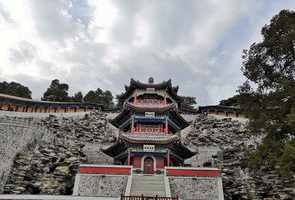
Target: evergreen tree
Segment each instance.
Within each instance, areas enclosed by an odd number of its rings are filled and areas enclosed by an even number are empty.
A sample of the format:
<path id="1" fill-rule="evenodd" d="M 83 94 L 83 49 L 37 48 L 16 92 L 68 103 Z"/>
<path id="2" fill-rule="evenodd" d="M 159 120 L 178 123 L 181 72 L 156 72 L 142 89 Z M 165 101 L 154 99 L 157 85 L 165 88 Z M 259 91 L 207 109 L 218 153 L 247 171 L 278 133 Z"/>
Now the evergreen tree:
<path id="1" fill-rule="evenodd" d="M 124 92 L 120 93 L 122 94 L 117 94 L 115 98 L 116 98 L 117 103 L 116 104 L 116 108 L 118 109 L 122 109 L 124 101 L 125 100 L 121 97 L 124 95 Z"/>
<path id="2" fill-rule="evenodd" d="M 111 92 L 107 90 L 105 91 L 99 88 L 98 87 L 96 91 L 91 90 L 85 95 L 84 100 L 86 102 L 92 103 L 101 104 L 105 107 L 103 108 L 109 108 L 109 109 L 113 108 L 113 97 Z"/>
<path id="3" fill-rule="evenodd" d="M 84 96 L 84 100 L 85 102 L 98 103 L 97 99 L 97 95 L 96 95 L 95 91 L 91 90 Z"/>
<path id="4" fill-rule="evenodd" d="M 113 100 L 113 96 L 111 92 L 108 90 L 106 90 L 103 94 L 104 98 L 103 102 L 105 102 L 102 104 L 106 105 L 106 108 L 112 109 L 114 106 Z"/>
<path id="5" fill-rule="evenodd" d="M 295 165 L 295 161 L 294 157 L 287 157 L 288 152 L 293 152 L 295 147 L 295 142 L 290 141 L 290 136 L 295 134 L 294 118 L 295 100 L 295 11 L 282 10 L 279 14 L 273 17 L 269 25 L 265 25 L 262 29 L 263 41 L 259 43 L 255 43 L 251 45 L 249 50 L 245 50 L 243 56 L 243 62 L 242 71 L 247 80 L 238 90 L 240 95 L 239 100 L 242 110 L 247 115 L 250 120 L 249 126 L 253 131 L 258 132 L 261 130 L 265 131 L 267 135 L 262 144 L 252 156 L 253 160 L 259 161 L 262 164 L 272 167 L 279 164 L 282 174 L 287 174 L 285 169 L 292 170 L 288 173 L 295 173 L 295 169 L 286 166 L 291 164 Z"/>
<path id="6" fill-rule="evenodd" d="M 24 86 L 19 83 L 15 82 L 11 82 L 9 83 L 5 81 L 4 82 L 0 82 L 0 93 L 1 93 L 9 95 L 16 96 L 20 97 L 27 98 L 31 99 L 31 95 L 32 93 L 28 87 Z"/>
<path id="7" fill-rule="evenodd" d="M 75 102 L 82 102 L 83 100 L 83 96 L 82 92 L 78 91 L 80 92 L 75 93 L 73 97 L 72 96 L 72 101 Z"/>
<path id="8" fill-rule="evenodd" d="M 234 95 L 234 96 L 224 100 L 221 100 L 219 103 L 219 105 L 224 106 L 232 106 L 237 107 L 239 106 L 239 102 L 238 104 L 240 96 L 238 95 Z"/>
<path id="9" fill-rule="evenodd" d="M 68 84 L 64 83 L 60 83 L 58 79 L 53 79 L 49 87 L 43 95 L 42 100 L 47 101 L 55 101 L 64 102 L 69 101 L 72 99 L 68 96 L 68 92 L 69 88 Z"/>

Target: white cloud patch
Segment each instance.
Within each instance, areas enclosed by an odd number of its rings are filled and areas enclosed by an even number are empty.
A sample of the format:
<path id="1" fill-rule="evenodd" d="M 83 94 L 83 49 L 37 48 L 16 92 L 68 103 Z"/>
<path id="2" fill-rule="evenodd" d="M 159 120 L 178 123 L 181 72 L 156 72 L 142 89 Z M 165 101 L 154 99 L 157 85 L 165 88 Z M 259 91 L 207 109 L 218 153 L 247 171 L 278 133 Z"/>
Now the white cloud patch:
<path id="1" fill-rule="evenodd" d="M 125 1 L 105 0 L 58 0 L 54 1 L 40 0 L 24 1 L 11 0 L 0 3 L 0 80 L 18 81 L 30 87 L 35 98 L 39 98 L 53 78 L 58 78 L 63 82 L 69 83 L 72 92 L 80 91 L 85 92 L 98 87 L 111 90 L 116 94 L 123 90 L 123 85 L 129 83 L 129 79 L 133 78 L 144 81 L 150 76 L 155 77 L 156 82 L 172 78 L 174 84 L 180 85 L 180 94 L 195 96 L 200 104 L 213 104 L 234 94 L 237 87 L 241 83 L 243 78 L 240 71 L 242 48 L 248 48 L 251 43 L 258 40 L 261 27 L 268 22 L 272 16 L 284 8 L 294 9 L 295 4 L 292 0 L 272 1 L 263 0 L 258 2 L 254 0 L 245 1 L 227 0 L 223 1 L 211 0 L 201 2 L 191 0 L 187 1 L 129 0 Z"/>

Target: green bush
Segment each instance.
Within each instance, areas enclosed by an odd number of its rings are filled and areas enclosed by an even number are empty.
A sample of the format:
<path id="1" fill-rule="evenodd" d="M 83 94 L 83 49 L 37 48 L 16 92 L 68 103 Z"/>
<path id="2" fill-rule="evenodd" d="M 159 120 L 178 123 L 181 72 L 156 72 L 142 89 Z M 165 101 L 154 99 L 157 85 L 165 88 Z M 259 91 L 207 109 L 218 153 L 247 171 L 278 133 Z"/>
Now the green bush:
<path id="1" fill-rule="evenodd" d="M 284 146 L 283 152 L 280 158 L 280 174 L 284 176 L 288 176 L 293 175 L 295 174 L 295 140 L 293 140 L 289 142 Z"/>

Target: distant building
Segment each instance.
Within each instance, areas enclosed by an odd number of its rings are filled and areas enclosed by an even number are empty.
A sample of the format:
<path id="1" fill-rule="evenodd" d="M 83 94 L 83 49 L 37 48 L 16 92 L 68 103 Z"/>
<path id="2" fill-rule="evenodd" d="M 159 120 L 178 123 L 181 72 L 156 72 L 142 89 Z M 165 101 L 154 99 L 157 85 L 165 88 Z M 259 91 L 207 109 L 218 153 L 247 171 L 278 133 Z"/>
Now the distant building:
<path id="1" fill-rule="evenodd" d="M 83 112 L 97 110 L 101 110 L 103 109 L 102 105 L 95 104 L 91 103 L 71 102 L 59 102 L 45 101 L 41 101 L 24 98 L 2 94 L 0 92 L 0 110 L 8 111 L 23 112 L 27 112 L 48 113 L 54 113 L 75 112 Z"/>
<path id="2" fill-rule="evenodd" d="M 226 117 L 234 117 L 238 118 L 239 117 L 243 117 L 243 114 L 242 116 L 240 108 L 236 107 L 229 106 L 213 105 L 210 105 L 206 106 L 200 106 L 198 109 L 198 113 L 210 114 L 223 116 Z"/>

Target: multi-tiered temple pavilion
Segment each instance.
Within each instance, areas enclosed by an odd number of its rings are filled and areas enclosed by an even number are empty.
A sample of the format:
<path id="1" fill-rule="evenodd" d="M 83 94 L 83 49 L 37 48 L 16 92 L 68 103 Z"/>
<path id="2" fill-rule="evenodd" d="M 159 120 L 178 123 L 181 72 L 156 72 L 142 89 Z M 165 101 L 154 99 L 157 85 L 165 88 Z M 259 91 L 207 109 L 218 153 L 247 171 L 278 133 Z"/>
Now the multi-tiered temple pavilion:
<path id="1" fill-rule="evenodd" d="M 222 186 L 219 169 L 215 168 L 199 168 L 187 167 L 185 160 L 195 155 L 196 153 L 183 144 L 181 138 L 181 131 L 190 125 L 180 113 L 183 97 L 178 96 L 178 87 L 173 87 L 170 80 L 155 84 L 153 78 L 149 78 L 148 82 L 145 83 L 131 79 L 129 86 L 125 86 L 125 92 L 120 96 L 119 101 L 122 106 L 121 112 L 114 118 L 110 121 L 114 126 L 118 128 L 117 137 L 115 143 L 103 149 L 104 153 L 113 158 L 113 165 L 81 164 L 75 182 L 74 195 L 90 195 L 94 196 L 98 194 L 107 196 L 111 193 L 114 195 L 121 195 L 121 200 L 152 199 L 179 200 L 178 196 L 184 199 L 210 199 L 223 200 L 222 191 Z M 106 190 L 108 184 L 112 188 L 111 191 Z"/>
<path id="2" fill-rule="evenodd" d="M 110 122 L 120 130 L 118 138 L 115 144 L 104 150 L 104 153 L 114 158 L 115 164 L 130 165 L 146 174 L 150 174 L 162 169 L 166 166 L 182 166 L 185 159 L 192 157 L 195 153 L 190 150 L 181 143 L 180 136 L 180 131 L 190 124 L 179 114 L 178 109 L 181 99 L 177 94 L 178 87 L 172 87 L 171 80 L 156 84 L 154 83 L 153 78 L 149 78 L 148 83 L 144 83 L 131 79 L 130 86 L 126 87 L 126 92 L 120 97 L 124 102 L 122 112 Z"/>

